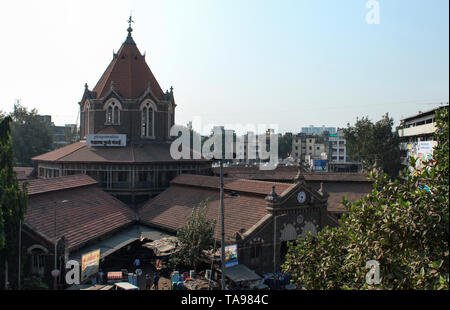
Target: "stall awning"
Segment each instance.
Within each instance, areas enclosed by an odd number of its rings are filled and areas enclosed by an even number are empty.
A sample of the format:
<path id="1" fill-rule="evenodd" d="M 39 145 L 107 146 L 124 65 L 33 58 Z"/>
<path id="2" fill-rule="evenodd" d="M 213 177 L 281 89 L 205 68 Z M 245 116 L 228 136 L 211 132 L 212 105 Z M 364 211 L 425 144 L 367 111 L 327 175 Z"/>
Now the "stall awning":
<path id="1" fill-rule="evenodd" d="M 114 235 L 109 238 L 88 246 L 82 248 L 76 252 L 70 253 L 69 260 L 75 260 L 81 263 L 81 256 L 85 254 L 95 250 L 100 249 L 100 259 L 104 258 L 118 250 L 132 243 L 137 240 L 158 240 L 162 238 L 170 237 L 170 235 L 153 228 L 141 225 L 134 225 Z"/>
<path id="2" fill-rule="evenodd" d="M 247 281 L 254 281 L 262 279 L 259 275 L 256 274 L 253 270 L 249 269 L 246 265 L 240 264 L 230 267 L 226 268 L 225 271 L 225 276 L 231 280 L 236 283 L 238 282 Z"/>
<path id="3" fill-rule="evenodd" d="M 166 237 L 168 238 L 163 238 L 147 243 L 143 245 L 145 247 L 153 250 L 156 256 L 167 256 L 172 254 L 177 250 L 178 238 L 176 237 Z"/>

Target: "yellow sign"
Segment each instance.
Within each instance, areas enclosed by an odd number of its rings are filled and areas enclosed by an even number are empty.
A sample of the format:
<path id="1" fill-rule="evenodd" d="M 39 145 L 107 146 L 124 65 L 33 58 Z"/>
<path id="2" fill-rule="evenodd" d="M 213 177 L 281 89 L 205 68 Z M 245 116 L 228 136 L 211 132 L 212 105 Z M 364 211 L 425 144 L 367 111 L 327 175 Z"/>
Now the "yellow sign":
<path id="1" fill-rule="evenodd" d="M 99 269 L 100 249 L 93 251 L 86 254 L 82 255 L 81 278 L 81 281 L 83 281 L 89 278 L 89 277 L 98 273 Z"/>

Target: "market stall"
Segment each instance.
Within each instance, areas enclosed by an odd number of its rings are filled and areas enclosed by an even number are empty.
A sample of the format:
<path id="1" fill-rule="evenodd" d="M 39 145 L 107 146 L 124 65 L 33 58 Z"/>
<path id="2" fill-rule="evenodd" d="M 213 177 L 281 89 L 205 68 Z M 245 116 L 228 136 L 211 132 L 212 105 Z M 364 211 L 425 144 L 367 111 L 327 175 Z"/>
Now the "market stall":
<path id="1" fill-rule="evenodd" d="M 232 289 L 238 289 L 240 288 L 245 289 L 251 289 L 252 284 L 261 284 L 262 277 L 257 274 L 252 270 L 245 265 L 241 264 L 238 264 L 231 267 L 225 268 L 225 275 L 232 283 Z"/>

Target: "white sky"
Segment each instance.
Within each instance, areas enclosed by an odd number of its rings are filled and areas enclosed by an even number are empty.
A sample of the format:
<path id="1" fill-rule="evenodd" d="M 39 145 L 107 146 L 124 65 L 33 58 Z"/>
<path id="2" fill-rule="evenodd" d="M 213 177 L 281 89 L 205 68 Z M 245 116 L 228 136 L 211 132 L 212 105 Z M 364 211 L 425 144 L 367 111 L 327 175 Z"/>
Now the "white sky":
<path id="1" fill-rule="evenodd" d="M 0 110 L 10 112 L 16 98 L 29 108 L 37 108 L 40 114 L 50 114 L 57 125 L 75 122 L 85 82 L 92 89 L 127 36 L 127 19 L 132 9 L 135 22 L 133 36 L 141 52 L 147 51 L 146 60 L 164 91 L 173 85 L 177 104 L 176 122 L 183 125 L 199 116 L 206 123 L 221 125 L 276 124 L 279 130 L 296 132 L 309 125 L 343 126 L 366 114 L 375 121 L 388 111 L 396 120 L 435 107 L 427 103 L 447 102 L 449 98 L 448 0 L 425 1 L 413 0 L 381 1 L 381 25 L 365 25 L 366 0 L 333 1 L 267 0 L 156 0 L 149 1 L 127 0 L 116 1 L 89 0 L 2 1 L 0 9 Z"/>

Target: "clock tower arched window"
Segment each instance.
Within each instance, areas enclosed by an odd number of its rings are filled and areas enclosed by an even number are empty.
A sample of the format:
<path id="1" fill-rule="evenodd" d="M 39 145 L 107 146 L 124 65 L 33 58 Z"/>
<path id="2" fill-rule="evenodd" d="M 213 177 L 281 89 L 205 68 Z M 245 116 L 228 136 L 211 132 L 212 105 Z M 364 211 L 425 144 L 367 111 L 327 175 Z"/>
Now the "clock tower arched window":
<path id="1" fill-rule="evenodd" d="M 154 127 L 155 115 L 155 111 L 157 111 L 156 105 L 150 100 L 147 100 L 142 103 L 140 108 L 141 112 L 141 136 L 143 137 L 147 137 L 154 138 L 155 136 L 154 130 L 155 126 Z"/>
<path id="2" fill-rule="evenodd" d="M 108 101 L 105 105 L 106 115 L 106 124 L 109 125 L 120 125 L 120 110 L 122 110 L 122 108 L 120 104 L 116 99 L 113 99 Z"/>

